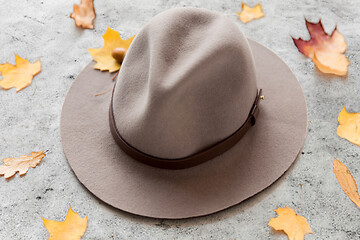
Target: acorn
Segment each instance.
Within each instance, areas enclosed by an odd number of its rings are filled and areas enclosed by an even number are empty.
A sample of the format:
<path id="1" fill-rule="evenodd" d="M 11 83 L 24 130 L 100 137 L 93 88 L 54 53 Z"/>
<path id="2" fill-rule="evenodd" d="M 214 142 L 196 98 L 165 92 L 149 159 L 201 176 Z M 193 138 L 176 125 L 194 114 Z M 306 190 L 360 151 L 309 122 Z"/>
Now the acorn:
<path id="1" fill-rule="evenodd" d="M 123 48 L 115 48 L 112 52 L 112 56 L 115 60 L 121 64 L 125 56 L 125 54 L 127 50 Z"/>

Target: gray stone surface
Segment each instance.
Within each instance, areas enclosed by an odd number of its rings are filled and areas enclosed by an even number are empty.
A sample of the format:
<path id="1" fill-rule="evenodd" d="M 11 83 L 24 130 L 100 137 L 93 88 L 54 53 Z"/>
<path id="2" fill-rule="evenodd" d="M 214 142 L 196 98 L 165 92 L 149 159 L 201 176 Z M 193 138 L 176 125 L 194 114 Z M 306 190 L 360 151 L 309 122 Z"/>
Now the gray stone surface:
<path id="1" fill-rule="evenodd" d="M 14 52 L 33 61 L 41 59 L 43 69 L 30 86 L 17 94 L 14 89 L 0 92 L 0 158 L 27 154 L 34 150 L 51 150 L 38 168 L 30 170 L 25 177 L 16 177 L 9 181 L 0 178 L 0 239 L 47 239 L 48 235 L 40 217 L 62 221 L 70 205 L 83 217 L 88 215 L 88 227 L 83 239 L 287 239 L 285 235 L 273 231 L 267 225 L 270 218 L 277 215 L 272 211 L 278 207 L 289 206 L 308 219 L 314 235 L 307 235 L 305 239 L 360 239 L 360 211 L 343 192 L 332 171 L 333 158 L 337 157 L 347 165 L 360 185 L 360 148 L 336 136 L 337 116 L 346 103 L 350 111 L 360 112 L 360 72 L 358 68 L 360 44 L 360 9 L 358 0 L 330 1 L 315 1 L 283 0 L 261 1 L 266 17 L 247 24 L 241 23 L 234 12 L 240 10 L 241 2 L 232 0 L 206 0 L 159 1 L 151 0 L 95 1 L 97 16 L 94 31 L 75 28 L 73 20 L 69 18 L 73 1 L 58 1 L 24 0 L 10 1 L 0 0 L 0 63 L 14 62 Z M 67 91 L 79 72 L 92 60 L 86 48 L 100 48 L 103 42 L 101 37 L 108 26 L 120 32 L 123 37 L 129 37 L 136 33 L 150 18 L 162 11 L 177 6 L 188 6 L 203 7 L 221 12 L 231 18 L 248 37 L 257 41 L 273 50 L 287 63 L 297 76 L 306 96 L 309 118 L 307 139 L 302 154 L 285 175 L 269 188 L 248 200 L 227 210 L 209 216 L 185 220 L 162 220 L 139 217 L 111 208 L 92 195 L 79 183 L 64 157 L 59 136 L 59 122 L 62 104 Z M 322 18 L 326 31 L 331 32 L 336 24 L 348 43 L 346 55 L 351 63 L 348 76 L 343 78 L 321 74 L 312 63 L 298 52 L 289 36 L 308 37 L 304 22 L 304 16 L 313 21 Z M 252 6 L 258 2 L 252 0 L 247 2 Z"/>

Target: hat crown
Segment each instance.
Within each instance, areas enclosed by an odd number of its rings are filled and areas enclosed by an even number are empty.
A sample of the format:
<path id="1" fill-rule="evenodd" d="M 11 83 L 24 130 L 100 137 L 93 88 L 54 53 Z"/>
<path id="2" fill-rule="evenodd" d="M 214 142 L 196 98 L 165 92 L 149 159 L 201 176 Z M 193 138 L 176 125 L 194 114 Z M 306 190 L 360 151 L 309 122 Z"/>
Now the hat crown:
<path id="1" fill-rule="evenodd" d="M 174 159 L 187 157 L 200 151 L 226 138 L 236 131 L 245 121 L 253 104 L 257 91 L 256 78 L 253 57 L 247 40 L 235 24 L 224 16 L 211 11 L 193 8 L 178 8 L 163 12 L 155 17 L 138 33 L 128 51 L 117 78 L 113 98 L 113 112 L 116 126 L 119 132 L 126 142 L 144 153 L 161 158 Z"/>

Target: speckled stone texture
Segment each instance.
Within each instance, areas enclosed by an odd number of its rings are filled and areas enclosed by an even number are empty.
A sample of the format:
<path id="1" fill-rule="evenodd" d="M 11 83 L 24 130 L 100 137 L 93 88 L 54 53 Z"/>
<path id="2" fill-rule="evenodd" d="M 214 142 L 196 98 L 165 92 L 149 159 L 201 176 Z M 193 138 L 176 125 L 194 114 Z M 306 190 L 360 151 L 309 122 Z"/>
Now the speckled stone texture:
<path id="1" fill-rule="evenodd" d="M 334 156 L 346 164 L 360 185 L 360 148 L 336 136 L 337 116 L 345 104 L 349 111 L 360 111 L 360 72 L 358 68 L 360 44 L 360 3 L 355 0 L 332 1 L 328 0 L 318 1 L 281 0 L 261 1 L 266 17 L 246 24 L 237 20 L 236 11 L 240 11 L 242 1 L 224 0 L 203 0 L 161 1 L 149 0 L 95 1 L 97 16 L 94 30 L 77 29 L 69 15 L 72 11 L 73 1 L 58 1 L 24 0 L 10 1 L 0 0 L 0 64 L 9 61 L 14 64 L 14 53 L 27 58 L 32 62 L 40 58 L 43 69 L 30 86 L 17 94 L 14 89 L 0 92 L 0 158 L 29 154 L 33 150 L 50 150 L 49 154 L 37 168 L 31 170 L 23 177 L 16 177 L 9 181 L 0 178 L 0 239 L 48 239 L 48 234 L 40 217 L 63 221 L 69 205 L 83 217 L 88 215 L 88 227 L 83 239 L 269 239 L 288 239 L 284 234 L 273 231 L 267 224 L 270 218 L 277 215 L 272 211 L 278 207 L 290 206 L 307 219 L 314 233 L 305 239 L 360 239 L 360 211 L 343 192 L 333 173 L 332 166 Z M 67 162 L 62 150 L 59 133 L 59 122 L 62 104 L 67 91 L 79 72 L 92 60 L 86 48 L 97 48 L 103 45 L 102 35 L 108 26 L 118 31 L 125 38 L 132 36 L 152 17 L 161 11 L 178 6 L 203 7 L 221 12 L 236 22 L 245 35 L 263 44 L 279 55 L 295 73 L 303 89 L 307 102 L 309 118 L 307 140 L 299 158 L 284 176 L 269 188 L 246 201 L 225 211 L 205 217 L 183 220 L 164 220 L 139 217 L 109 207 L 91 194 L 79 183 Z M 312 62 L 297 51 L 290 36 L 308 38 L 303 16 L 314 22 L 322 19 L 325 29 L 330 33 L 336 24 L 348 43 L 346 55 L 351 63 L 348 76 L 344 78 L 324 75 L 317 70 Z M 252 7 L 258 1 L 247 1 Z"/>

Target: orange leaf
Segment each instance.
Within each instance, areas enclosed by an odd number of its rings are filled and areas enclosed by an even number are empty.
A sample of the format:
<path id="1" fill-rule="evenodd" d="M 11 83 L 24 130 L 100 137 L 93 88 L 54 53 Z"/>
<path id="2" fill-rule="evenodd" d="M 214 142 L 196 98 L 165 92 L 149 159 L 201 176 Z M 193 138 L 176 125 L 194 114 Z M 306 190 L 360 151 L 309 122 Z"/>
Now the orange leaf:
<path id="1" fill-rule="evenodd" d="M 278 218 L 271 218 L 270 222 L 267 224 L 272 227 L 276 230 L 281 230 L 285 232 L 290 240 L 303 240 L 306 233 L 307 234 L 312 234 L 312 232 L 305 218 L 301 216 L 296 214 L 294 210 L 289 207 L 284 207 L 286 208 L 279 208 L 275 210 L 274 211 L 278 214 Z"/>
<path id="2" fill-rule="evenodd" d="M 239 18 L 242 22 L 247 23 L 255 19 L 258 19 L 264 17 L 264 13 L 263 13 L 261 4 L 257 4 L 256 6 L 252 8 L 247 5 L 248 4 L 242 3 L 242 11 L 240 12 L 236 12 L 236 13 L 239 17 Z"/>
<path id="3" fill-rule="evenodd" d="M 31 152 L 30 156 L 22 155 L 21 157 L 17 158 L 5 158 L 2 160 L 4 164 L 5 165 L 0 165 L 0 175 L 6 175 L 3 177 L 7 178 L 5 179 L 10 178 L 16 174 L 18 171 L 20 175 L 25 175 L 30 167 L 35 168 L 41 161 L 46 155 L 46 154 L 41 151 L 37 152 Z"/>
<path id="4" fill-rule="evenodd" d="M 73 211 L 69 205 L 69 209 L 66 217 L 64 221 L 62 222 L 55 221 L 53 220 L 49 220 L 42 218 L 43 220 L 44 225 L 48 231 L 50 235 L 50 236 L 49 240 L 80 240 L 81 238 L 84 234 L 86 230 L 87 226 L 87 217 L 83 218 L 80 217 L 77 213 L 73 212 Z"/>
<path id="5" fill-rule="evenodd" d="M 357 145 L 360 146 L 360 113 L 348 113 L 346 110 L 346 106 L 345 106 L 338 116 L 338 119 L 339 125 L 337 129 L 337 133 L 339 137 L 344 138 L 351 142 L 352 143 Z"/>
<path id="6" fill-rule="evenodd" d="M 108 27 L 106 32 L 103 36 L 104 42 L 104 46 L 99 49 L 88 49 L 93 59 L 98 63 L 93 67 L 102 71 L 107 70 L 110 72 L 114 72 L 120 70 L 121 63 L 116 60 L 112 55 L 114 50 L 120 48 L 124 49 L 126 53 L 126 51 L 130 46 L 135 36 L 135 35 L 127 40 L 123 40 L 118 32 Z"/>
<path id="7" fill-rule="evenodd" d="M 333 168 L 335 175 L 343 190 L 352 201 L 360 208 L 360 198 L 357 185 L 351 173 L 347 167 L 341 162 L 339 160 L 335 158 L 333 165 Z"/>
<path id="8" fill-rule="evenodd" d="M 15 54 L 15 65 L 9 64 L 11 63 L 0 64 L 0 74 L 4 77 L 0 81 L 0 85 L 3 89 L 7 90 L 11 88 L 15 87 L 17 92 L 18 92 L 31 84 L 33 77 L 38 74 L 41 70 L 41 63 L 39 59 L 34 63 L 30 63 L 27 59 L 23 59 Z"/>
<path id="9" fill-rule="evenodd" d="M 96 17 L 96 15 L 94 7 L 94 0 L 81 0 L 81 1 L 80 5 L 78 5 L 74 4 L 74 13 L 70 13 L 70 17 L 74 19 L 76 27 L 80 27 L 89 29 L 93 29 L 94 28 L 93 21 Z"/>
<path id="10" fill-rule="evenodd" d="M 310 40 L 306 41 L 302 39 L 293 39 L 294 42 L 299 51 L 309 58 L 311 58 L 319 70 L 325 73 L 333 74 L 343 76 L 347 74 L 347 68 L 350 63 L 343 53 L 345 52 L 347 46 L 343 36 L 338 31 L 336 27 L 330 36 L 325 32 L 321 20 L 317 23 L 313 23 L 309 22 L 305 19 L 307 28 L 309 32 L 310 36 Z"/>

